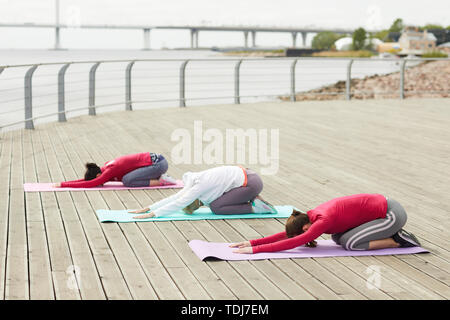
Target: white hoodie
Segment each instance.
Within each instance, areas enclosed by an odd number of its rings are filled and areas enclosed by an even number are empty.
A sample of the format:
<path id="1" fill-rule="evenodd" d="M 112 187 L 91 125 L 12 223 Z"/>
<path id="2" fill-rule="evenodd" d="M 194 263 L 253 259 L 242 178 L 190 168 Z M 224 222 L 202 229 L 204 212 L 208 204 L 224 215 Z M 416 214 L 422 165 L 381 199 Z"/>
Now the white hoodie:
<path id="1" fill-rule="evenodd" d="M 246 180 L 246 174 L 243 168 L 238 166 L 221 166 L 198 172 L 186 172 L 182 178 L 184 185 L 183 189 L 177 193 L 167 198 L 161 200 L 148 207 L 158 217 L 167 215 L 181 210 L 198 198 L 204 205 L 208 205 L 228 191 L 235 188 L 243 186 Z"/>

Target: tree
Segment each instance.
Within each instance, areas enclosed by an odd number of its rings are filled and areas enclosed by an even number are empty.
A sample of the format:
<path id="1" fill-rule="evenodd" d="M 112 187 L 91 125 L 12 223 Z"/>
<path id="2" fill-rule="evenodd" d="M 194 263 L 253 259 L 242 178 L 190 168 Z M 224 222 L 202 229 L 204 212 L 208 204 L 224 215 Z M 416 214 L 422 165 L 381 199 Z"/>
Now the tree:
<path id="1" fill-rule="evenodd" d="M 393 23 L 389 29 L 390 32 L 400 32 L 402 31 L 404 27 L 403 20 L 401 18 L 397 18 Z"/>
<path id="2" fill-rule="evenodd" d="M 366 41 L 363 43 L 365 44 L 363 48 L 365 50 L 374 50 L 373 39 L 375 38 L 373 34 L 369 32 L 367 32 L 366 35 Z"/>
<path id="3" fill-rule="evenodd" d="M 324 50 L 329 50 L 334 48 L 334 43 L 339 39 L 344 37 L 333 32 L 325 31 L 326 32 L 321 32 L 316 35 L 313 39 L 312 44 L 311 44 L 313 49 Z"/>
<path id="4" fill-rule="evenodd" d="M 359 28 L 355 30 L 352 37 L 353 40 L 352 45 L 353 50 L 361 50 L 365 48 L 365 41 L 367 37 L 367 36 L 366 32 L 364 28 Z"/>
<path id="5" fill-rule="evenodd" d="M 435 24 L 427 24 L 427 25 L 420 27 L 419 28 L 420 31 L 436 29 L 442 30 L 444 29 L 443 26 Z"/>
<path id="6" fill-rule="evenodd" d="M 377 32 L 376 32 L 373 37 L 385 42 L 387 42 L 391 41 L 388 36 L 389 34 L 389 30 L 382 30 Z"/>

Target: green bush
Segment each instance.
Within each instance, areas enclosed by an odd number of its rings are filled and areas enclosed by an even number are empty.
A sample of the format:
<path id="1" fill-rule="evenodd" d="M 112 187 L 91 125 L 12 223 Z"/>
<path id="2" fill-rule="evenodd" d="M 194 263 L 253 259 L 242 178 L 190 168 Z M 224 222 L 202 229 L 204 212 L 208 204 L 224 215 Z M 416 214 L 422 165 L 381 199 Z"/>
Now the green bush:
<path id="1" fill-rule="evenodd" d="M 366 58 L 371 57 L 375 55 L 373 52 L 365 50 L 360 50 L 362 51 L 324 51 L 313 53 L 312 56 L 317 57 L 337 57 L 341 58 L 345 57 L 354 58 Z"/>
<path id="2" fill-rule="evenodd" d="M 433 51 L 431 51 L 426 53 L 421 56 L 424 58 L 447 58 L 448 56 L 448 54 L 437 50 Z"/>
<path id="3" fill-rule="evenodd" d="M 322 50 L 327 50 L 334 49 L 334 43 L 339 39 L 343 37 L 342 35 L 339 35 L 333 32 L 325 31 L 326 32 L 321 32 L 316 35 L 313 39 L 312 43 L 312 47 L 313 49 Z"/>
<path id="4" fill-rule="evenodd" d="M 441 25 L 433 24 L 427 24 L 427 25 L 419 27 L 419 31 L 429 30 L 436 29 L 444 29 Z"/>

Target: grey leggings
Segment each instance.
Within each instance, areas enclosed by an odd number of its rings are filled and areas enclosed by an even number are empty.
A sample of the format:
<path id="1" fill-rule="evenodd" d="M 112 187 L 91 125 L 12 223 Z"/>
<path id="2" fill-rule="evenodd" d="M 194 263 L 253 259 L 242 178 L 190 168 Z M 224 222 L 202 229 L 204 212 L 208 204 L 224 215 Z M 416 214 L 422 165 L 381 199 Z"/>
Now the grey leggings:
<path id="1" fill-rule="evenodd" d="M 168 170 L 168 162 L 163 156 L 159 155 L 159 160 L 157 163 L 153 163 L 152 165 L 139 168 L 132 171 L 123 176 L 122 183 L 127 187 L 148 187 L 151 179 L 157 179 Z"/>
<path id="2" fill-rule="evenodd" d="M 259 195 L 263 188 L 263 183 L 261 178 L 254 172 L 247 169 L 247 185 L 241 187 L 235 188 L 223 194 L 222 196 L 211 202 L 209 206 L 212 212 L 216 214 L 240 214 L 253 213 L 252 208 L 251 201 L 253 201 L 257 195 Z"/>
<path id="3" fill-rule="evenodd" d="M 368 222 L 342 233 L 332 234 L 332 240 L 347 250 L 368 250 L 370 241 L 386 239 L 391 237 L 401 229 L 405 224 L 407 220 L 407 215 L 405 209 L 396 200 L 387 198 L 387 206 L 388 204 L 386 218 L 378 219 Z"/>

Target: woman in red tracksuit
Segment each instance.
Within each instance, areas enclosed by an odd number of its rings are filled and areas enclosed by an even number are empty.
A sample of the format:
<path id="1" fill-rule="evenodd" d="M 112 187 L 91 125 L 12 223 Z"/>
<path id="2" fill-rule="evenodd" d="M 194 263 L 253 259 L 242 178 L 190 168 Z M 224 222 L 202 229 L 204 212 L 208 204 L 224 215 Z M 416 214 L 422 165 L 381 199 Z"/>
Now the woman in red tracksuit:
<path id="1" fill-rule="evenodd" d="M 132 154 L 121 156 L 105 163 L 101 168 L 94 163 L 87 163 L 84 179 L 62 182 L 54 186 L 59 187 L 82 188 L 90 188 L 98 186 L 110 181 L 122 181 L 126 187 L 145 187 L 171 184 L 175 184 L 176 180 L 165 174 L 168 168 L 168 162 L 162 155 L 153 153 L 146 152 L 142 153 Z"/>
<path id="2" fill-rule="evenodd" d="M 379 194 L 358 194 L 333 199 L 320 205 L 314 209 L 305 213 L 295 210 L 286 222 L 285 231 L 263 238 L 233 244 L 229 246 L 237 249 L 233 252 L 242 253 L 273 252 L 291 249 L 303 245 L 314 247 L 318 244 L 314 241 L 322 234 L 331 234 L 333 240 L 347 250 L 371 250 L 387 248 L 419 246 L 420 244 L 416 237 L 402 229 L 406 222 L 407 216 L 403 207 L 396 201 Z"/>

